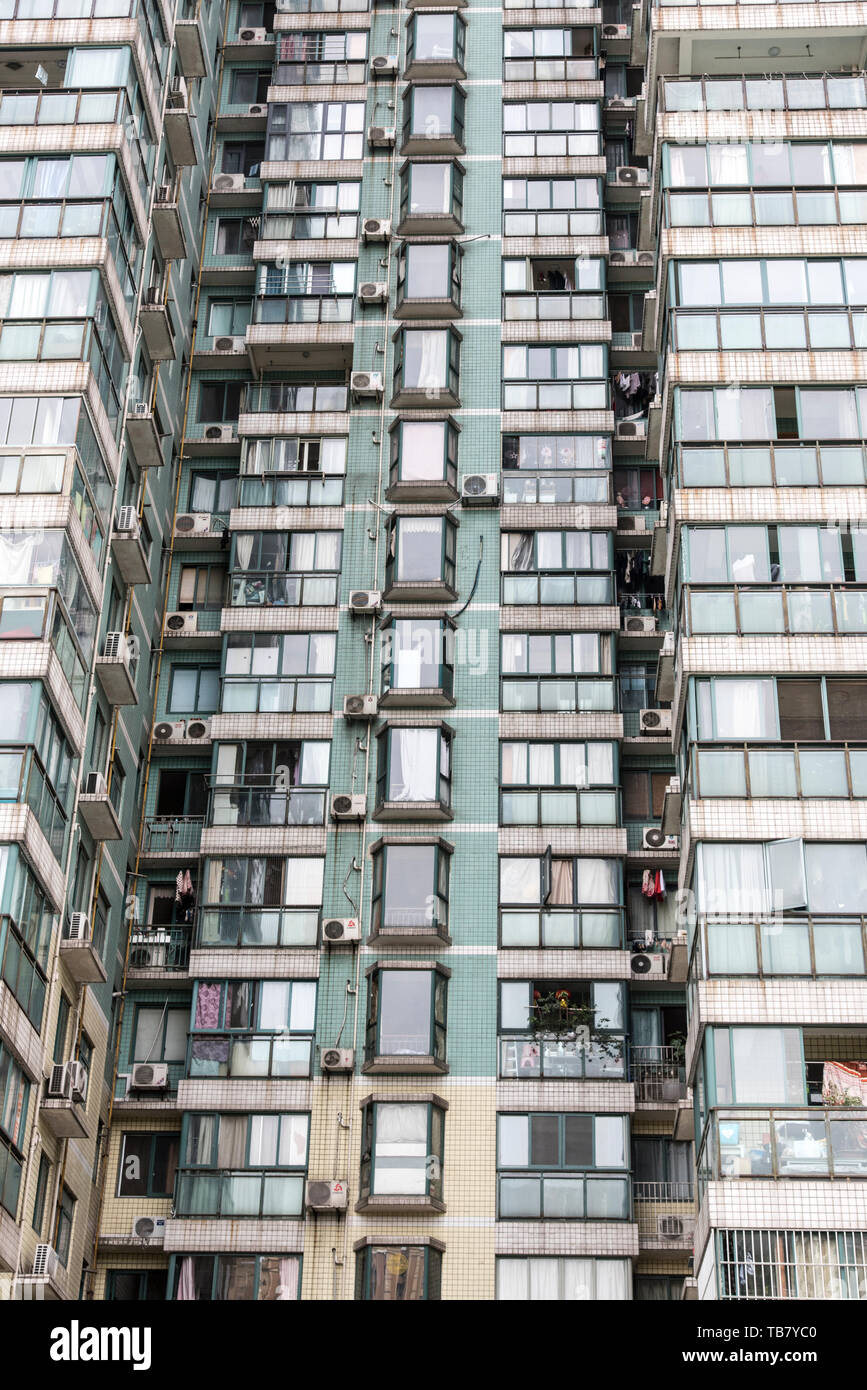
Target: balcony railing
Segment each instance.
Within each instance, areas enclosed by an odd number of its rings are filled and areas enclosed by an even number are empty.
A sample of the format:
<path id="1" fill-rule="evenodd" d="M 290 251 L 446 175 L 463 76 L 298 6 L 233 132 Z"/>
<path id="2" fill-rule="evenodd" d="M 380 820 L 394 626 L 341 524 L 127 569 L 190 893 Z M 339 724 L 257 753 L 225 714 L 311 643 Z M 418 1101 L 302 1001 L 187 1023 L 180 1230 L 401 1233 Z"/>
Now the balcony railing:
<path id="1" fill-rule="evenodd" d="M 503 218 L 503 235 L 507 237 L 590 236 L 603 235 L 603 215 L 601 210 L 577 210 L 567 210 L 538 212 L 505 210 Z"/>
<path id="2" fill-rule="evenodd" d="M 146 817 L 144 828 L 144 840 L 143 849 L 145 853 L 198 853 L 204 821 L 202 816 L 172 815 Z"/>
<path id="3" fill-rule="evenodd" d="M 515 790 L 505 789 L 500 792 L 500 825 L 556 826 L 563 825 L 575 827 L 616 827 L 619 822 L 619 793 L 615 790 L 593 789 L 578 791 L 556 786 Z"/>
<path id="4" fill-rule="evenodd" d="M 695 1217 L 695 1185 L 689 1181 L 678 1182 L 668 1181 L 634 1181 L 633 1186 L 634 1207 L 639 1236 L 655 1240 L 659 1239 L 671 1244 L 681 1235 L 684 1239 L 691 1237 L 691 1231 L 682 1218 Z"/>
<path id="5" fill-rule="evenodd" d="M 587 382 L 554 381 L 548 382 L 516 382 L 508 381 L 503 383 L 502 394 L 503 409 L 520 411 L 573 410 L 590 410 L 597 411 L 609 409 L 609 389 L 607 381 Z"/>
<path id="6" fill-rule="evenodd" d="M 500 931 L 502 948 L 532 949 L 623 949 L 625 941 L 625 922 L 623 908 L 572 909 L 564 907 L 548 909 L 502 909 Z"/>
<path id="7" fill-rule="evenodd" d="M 850 75 L 792 75 L 780 74 L 771 78 L 763 76 L 711 78 L 665 78 L 660 80 L 660 109 L 667 111 L 693 111 L 854 109 L 867 107 L 867 93 L 863 74 L 854 73 Z"/>
<path id="8" fill-rule="evenodd" d="M 662 211 L 665 225 L 671 227 L 786 226 L 849 225 L 867 222 L 867 190 L 855 188 L 824 188 L 809 190 L 793 188 L 789 190 L 721 192 L 707 190 L 684 192 L 665 190 Z"/>
<path id="9" fill-rule="evenodd" d="M 531 59 L 505 59 L 503 66 L 504 81 L 531 82 L 555 82 L 585 80 L 594 82 L 598 77 L 598 61 L 594 58 L 547 57 Z"/>
<path id="10" fill-rule="evenodd" d="M 681 601 L 681 625 L 687 635 L 750 634 L 769 634 L 792 635 L 802 633 L 846 634 L 867 632 L 867 585 L 834 585 L 816 588 L 788 585 L 722 585 L 711 587 L 690 584 L 683 587 Z"/>
<path id="11" fill-rule="evenodd" d="M 607 1036 L 603 1041 L 591 1041 L 587 1047 L 577 1040 L 540 1037 L 533 1033 L 499 1037 L 500 1077 L 521 1080 L 554 1079 L 578 1080 L 585 1079 L 624 1079 L 626 1075 L 625 1044 L 623 1039 L 614 1035 Z"/>
<path id="12" fill-rule="evenodd" d="M 339 574 L 308 574 L 267 571 L 247 571 L 231 575 L 231 606 L 251 607 L 290 606 L 330 606 L 336 604 L 339 578 Z"/>
<path id="13" fill-rule="evenodd" d="M 777 799 L 800 798 L 867 799 L 867 749 L 847 745 L 791 743 L 775 744 L 771 746 L 691 746 L 687 784 L 689 795 L 699 798 Z"/>
<path id="14" fill-rule="evenodd" d="M 216 827 L 319 825 L 324 824 L 326 789 L 282 788 L 246 783 L 236 783 L 230 786 L 221 785 L 211 788 L 208 815 L 208 825 Z"/>
<path id="15" fill-rule="evenodd" d="M 770 487 L 863 486 L 867 475 L 867 456 L 861 442 L 826 444 L 811 442 L 793 444 L 758 442 L 745 445 L 677 445 L 673 455 L 676 466 L 676 486 L 688 488 L 721 487 Z"/>
<path id="16" fill-rule="evenodd" d="M 305 506 L 339 506 L 343 504 L 344 490 L 344 480 L 343 476 L 315 477 L 300 473 L 269 476 L 241 477 L 239 503 L 240 507 Z"/>
<path id="17" fill-rule="evenodd" d="M 199 947 L 245 948 L 250 947 L 303 947 L 316 946 L 319 935 L 320 909 L 268 908 L 256 905 L 234 907 L 204 907 L 199 913 L 195 944 Z"/>
<path id="18" fill-rule="evenodd" d="M 637 1101 L 670 1104 L 686 1098 L 687 1091 L 682 1050 L 670 1045 L 633 1045 L 630 1050 L 630 1073 L 635 1085 Z"/>
<path id="19" fill-rule="evenodd" d="M 258 299 L 255 306 L 254 323 L 259 326 L 290 324 L 347 323 L 352 322 L 354 299 L 352 295 L 340 296 L 281 296 Z"/>
<path id="20" fill-rule="evenodd" d="M 224 677 L 222 683 L 221 713 L 296 712 L 327 712 L 333 708 L 333 678 L 307 678 L 270 680 L 263 678 Z"/>
<path id="21" fill-rule="evenodd" d="M 279 62 L 274 75 L 274 85 L 282 86 L 328 84 L 363 84 L 366 79 L 366 61 L 352 61 L 350 62 Z"/>
<path id="22" fill-rule="evenodd" d="M 502 575 L 502 603 L 512 605 L 588 605 L 613 603 L 613 580 L 609 573 L 593 574 L 557 571 Z"/>
<path id="23" fill-rule="evenodd" d="M 247 387 L 241 407 L 242 413 L 344 412 L 348 411 L 348 388 L 342 383 L 312 383 L 302 384 L 266 382 Z"/>
<path id="24" fill-rule="evenodd" d="M 305 1182 L 303 1174 L 292 1174 L 281 1171 L 220 1171 L 182 1170 L 178 1173 L 175 1192 L 175 1215 L 179 1217 L 211 1217 L 229 1219 L 248 1217 L 261 1218 L 285 1218 L 298 1217 L 302 1214 Z"/>
<path id="25" fill-rule="evenodd" d="M 753 1108 L 713 1111 L 706 1129 L 697 1166 L 704 1180 L 828 1178 L 837 1179 L 867 1178 L 867 1100 L 864 1108 L 857 1114 L 854 1109 L 835 1107 L 824 1110 L 773 1109 L 761 1112 Z"/>
<path id="26" fill-rule="evenodd" d="M 760 914 L 718 917 L 701 915 L 698 919 L 690 969 L 690 980 L 729 976 L 825 978 L 863 976 L 867 971 L 867 917 L 786 914 L 762 922 Z"/>
<path id="27" fill-rule="evenodd" d="M 605 296 L 564 291 L 539 293 L 507 294 L 503 296 L 503 316 L 504 320 L 549 321 L 576 320 L 602 320 L 606 315 Z"/>
<path id="28" fill-rule="evenodd" d="M 188 926 L 164 926 L 157 923 L 134 928 L 130 935 L 129 966 L 130 970 L 165 970 L 171 972 L 186 972 L 189 962 L 191 931 Z"/>
<path id="29" fill-rule="evenodd" d="M 799 350 L 804 351 L 859 350 L 867 346 L 867 309 L 838 309 L 806 310 L 793 307 L 787 309 L 737 310 L 676 310 L 670 315 L 671 345 L 676 352 L 695 351 Z"/>
<path id="30" fill-rule="evenodd" d="M 271 1034 L 221 1034 L 193 1035 L 189 1043 L 187 1074 L 189 1078 L 265 1078 L 282 1079 L 305 1078 L 311 1075 L 313 1035 L 293 1037 Z"/>

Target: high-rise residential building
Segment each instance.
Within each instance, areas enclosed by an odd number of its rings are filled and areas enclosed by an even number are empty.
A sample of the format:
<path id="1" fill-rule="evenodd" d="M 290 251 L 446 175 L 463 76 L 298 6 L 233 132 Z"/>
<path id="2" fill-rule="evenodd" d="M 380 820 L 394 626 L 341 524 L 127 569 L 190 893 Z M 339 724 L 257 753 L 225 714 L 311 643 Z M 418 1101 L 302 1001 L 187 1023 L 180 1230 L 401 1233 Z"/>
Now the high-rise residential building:
<path id="1" fill-rule="evenodd" d="M 0 1297 L 114 1301 L 867 1299 L 867 184 L 867 3 L 604 4 L 602 8 L 304 0 L 0 0 L 0 712 L 0 867 Z"/>

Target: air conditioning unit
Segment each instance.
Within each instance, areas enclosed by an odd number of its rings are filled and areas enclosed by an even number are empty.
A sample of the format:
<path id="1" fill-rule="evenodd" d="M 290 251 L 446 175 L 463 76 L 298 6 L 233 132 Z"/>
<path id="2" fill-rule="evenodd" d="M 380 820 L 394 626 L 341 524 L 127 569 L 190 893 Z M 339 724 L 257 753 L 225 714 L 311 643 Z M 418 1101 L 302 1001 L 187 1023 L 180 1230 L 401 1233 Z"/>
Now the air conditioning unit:
<path id="1" fill-rule="evenodd" d="M 350 919 L 328 919 L 324 921 L 322 930 L 323 940 L 326 945 L 336 945 L 353 944 L 359 942 L 361 937 L 360 924 L 356 918 Z"/>
<path id="2" fill-rule="evenodd" d="M 165 1090 L 168 1086 L 168 1064 L 139 1063 L 134 1065 L 127 1079 L 128 1090 Z"/>
<path id="3" fill-rule="evenodd" d="M 174 530 L 177 535 L 189 536 L 204 535 L 210 534 L 211 528 L 210 514 L 180 514 L 175 518 Z"/>
<path id="4" fill-rule="evenodd" d="M 696 1217 L 676 1215 L 657 1215 L 657 1233 L 660 1238 L 673 1240 L 693 1237 L 696 1223 Z"/>
<path id="5" fill-rule="evenodd" d="M 355 1059 L 355 1053 L 353 1049 L 341 1048 L 321 1048 L 320 1053 L 320 1067 L 323 1072 L 338 1073 L 353 1072 Z"/>
<path id="6" fill-rule="evenodd" d="M 257 104 L 251 104 L 248 109 L 248 116 L 253 117 L 267 117 L 268 108 L 266 104 L 255 103 Z"/>
<path id="7" fill-rule="evenodd" d="M 386 282 L 365 282 L 359 285 L 358 298 L 362 304 L 382 304 L 386 302 L 388 297 L 388 286 Z"/>
<path id="8" fill-rule="evenodd" d="M 235 431 L 235 426 L 232 424 L 222 424 L 218 425 L 210 425 L 205 428 L 203 436 L 204 440 L 215 443 L 231 443 L 236 442 L 237 437 Z"/>
<path id="9" fill-rule="evenodd" d="M 383 393 L 383 378 L 381 373 L 375 372 L 353 371 L 350 378 L 350 388 L 353 395 L 357 398 L 381 398 Z"/>
<path id="10" fill-rule="evenodd" d="M 151 417 L 152 412 L 149 402 L 145 401 L 137 401 L 132 404 L 129 411 L 130 416 L 141 419 Z"/>
<path id="11" fill-rule="evenodd" d="M 176 720 L 174 721 L 159 721 L 154 728 L 154 742 L 165 743 L 179 742 L 184 739 L 186 734 L 186 720 Z"/>
<path id="12" fill-rule="evenodd" d="M 211 719 L 192 719 L 187 722 L 186 727 L 186 738 L 190 740 L 201 741 L 209 739 L 211 735 Z"/>
<path id="13" fill-rule="evenodd" d="M 173 76 L 167 98 L 167 108 L 173 110 L 184 110 L 187 106 L 187 90 L 185 80 L 181 75 Z"/>
<path id="14" fill-rule="evenodd" d="M 59 1264 L 57 1254 L 51 1245 L 44 1243 L 40 1243 L 36 1245 L 32 1268 L 32 1277 L 42 1279 L 51 1279 L 56 1276 Z"/>
<path id="15" fill-rule="evenodd" d="M 497 474 L 471 474 L 464 477 L 461 489 L 462 502 L 466 505 L 496 505 L 499 498 L 499 482 Z"/>
<path id="16" fill-rule="evenodd" d="M 107 796 L 107 791 L 106 779 L 101 772 L 88 772 L 85 776 L 82 785 L 82 794 L 89 796 Z"/>
<path id="17" fill-rule="evenodd" d="M 246 345 L 244 337 L 226 336 L 220 336 L 214 340 L 214 351 L 222 353 L 242 354 L 246 352 Z"/>
<path id="18" fill-rule="evenodd" d="M 151 1243 L 162 1243 L 165 1235 L 166 1219 L 161 1217 L 141 1216 L 134 1221 L 131 1232 L 133 1238 Z"/>
<path id="19" fill-rule="evenodd" d="M 631 955 L 630 966 L 633 975 L 663 978 L 667 977 L 667 957 L 659 953 L 651 954 L 644 951 Z"/>
<path id="20" fill-rule="evenodd" d="M 238 32 L 238 42 L 242 44 L 256 44 L 260 45 L 267 42 L 267 30 L 263 28 L 244 28 Z"/>
<path id="21" fill-rule="evenodd" d="M 155 197 L 155 204 L 170 204 L 175 201 L 173 194 L 173 190 L 171 185 L 161 185 L 157 187 Z"/>
<path id="22" fill-rule="evenodd" d="M 116 533 L 122 533 L 134 537 L 138 537 L 140 533 L 140 520 L 136 508 L 132 506 L 121 506 L 118 510 L 116 519 L 115 528 Z"/>
<path id="23" fill-rule="evenodd" d="M 396 76 L 398 69 L 398 59 L 397 55 L 379 55 L 372 58 L 370 64 L 371 77 L 391 77 Z"/>
<path id="24" fill-rule="evenodd" d="M 308 1209 L 317 1211 L 346 1210 L 348 1202 L 348 1189 L 346 1181 L 336 1180 L 329 1181 L 307 1180 L 305 1203 Z"/>
<path id="25" fill-rule="evenodd" d="M 627 634 L 638 635 L 654 635 L 657 630 L 657 619 L 653 616 L 632 616 L 624 615 L 622 623 L 622 631 Z"/>
<path id="26" fill-rule="evenodd" d="M 197 633 L 198 614 L 190 612 L 172 612 L 167 615 L 165 622 L 165 635 L 175 637 Z"/>
<path id="27" fill-rule="evenodd" d="M 632 349 L 638 351 L 642 350 L 643 346 L 643 330 L 638 330 L 631 333 L 631 341 Z"/>
<path id="28" fill-rule="evenodd" d="M 132 940 L 129 956 L 129 964 L 132 969 L 165 969 L 169 942 L 167 934 L 163 933 L 155 933 L 145 941 L 140 938 Z"/>
<path id="29" fill-rule="evenodd" d="M 624 419 L 615 421 L 615 438 L 636 440 L 646 438 L 647 430 L 647 418 L 635 419 L 637 420 Z"/>
<path id="30" fill-rule="evenodd" d="M 611 96 L 606 98 L 606 104 L 607 109 L 614 110 L 633 106 L 633 101 L 629 99 L 618 96 Z"/>
<path id="31" fill-rule="evenodd" d="M 365 242 L 386 242 L 390 240 L 392 233 L 392 224 L 389 219 L 367 218 L 362 225 L 362 234 Z"/>
<path id="32" fill-rule="evenodd" d="M 240 193 L 244 192 L 246 176 L 241 173 L 222 173 L 217 175 L 214 181 L 213 188 L 215 192 L 233 193 L 237 192 Z"/>
<path id="33" fill-rule="evenodd" d="M 639 726 L 641 733 L 656 735 L 670 734 L 672 729 L 672 711 L 668 709 L 657 709 L 642 709 L 639 713 Z"/>
<path id="34" fill-rule="evenodd" d="M 647 251 L 638 251 L 637 256 L 637 263 L 641 266 L 653 266 L 655 261 L 654 253 Z"/>
<path id="35" fill-rule="evenodd" d="M 679 837 L 675 835 L 667 835 L 657 826 L 643 828 L 642 837 L 642 847 L 646 850 L 655 850 L 678 851 L 680 846 Z"/>
<path id="36" fill-rule="evenodd" d="M 630 26 L 623 24 L 605 24 L 602 29 L 602 37 L 610 39 L 628 39 L 630 36 Z"/>
<path id="37" fill-rule="evenodd" d="M 67 1062 L 52 1065 L 46 1089 L 46 1095 L 51 1098 L 56 1098 L 82 1102 L 86 1101 L 88 1081 L 87 1067 L 81 1061 L 72 1060 Z"/>
<path id="38" fill-rule="evenodd" d="M 633 166 L 618 166 L 615 171 L 615 181 L 620 184 L 631 185 L 635 185 L 647 179 L 647 171 Z"/>
<path id="39" fill-rule="evenodd" d="M 106 661 L 127 662 L 129 655 L 128 644 L 126 636 L 123 632 L 108 632 L 105 638 L 102 656 Z"/>
<path id="40" fill-rule="evenodd" d="M 67 940 L 83 942 L 91 940 L 91 926 L 88 916 L 82 912 L 74 912 L 70 914 L 67 935 Z"/>
<path id="41" fill-rule="evenodd" d="M 367 801 L 366 795 L 346 794 L 335 794 L 331 799 L 331 816 L 337 820 L 360 820 L 365 818 Z"/>
<path id="42" fill-rule="evenodd" d="M 344 697 L 343 713 L 348 720 L 370 720 L 376 718 L 378 711 L 378 698 L 374 695 L 363 694 Z"/>
<path id="43" fill-rule="evenodd" d="M 396 135 L 394 127 L 372 126 L 368 128 L 367 134 L 368 144 L 373 148 L 386 148 L 394 146 Z"/>
<path id="44" fill-rule="evenodd" d="M 352 591 L 349 596 L 348 608 L 351 613 L 368 613 L 379 612 L 381 607 L 381 591 Z"/>

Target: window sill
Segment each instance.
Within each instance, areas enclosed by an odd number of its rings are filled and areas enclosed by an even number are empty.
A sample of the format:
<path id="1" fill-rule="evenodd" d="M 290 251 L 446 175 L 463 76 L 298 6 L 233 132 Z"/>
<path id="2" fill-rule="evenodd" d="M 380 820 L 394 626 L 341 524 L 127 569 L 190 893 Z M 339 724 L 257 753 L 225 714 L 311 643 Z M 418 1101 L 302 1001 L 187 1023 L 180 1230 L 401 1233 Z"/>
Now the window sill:
<path id="1" fill-rule="evenodd" d="M 383 592 L 383 599 L 388 602 L 424 602 L 429 601 L 445 603 L 456 602 L 457 594 L 455 589 L 439 580 L 430 581 L 395 581 Z"/>
<path id="2" fill-rule="evenodd" d="M 415 1213 L 440 1214 L 446 1211 L 445 1202 L 428 1196 L 372 1195 L 358 1201 L 355 1206 L 356 1212 L 363 1213 L 391 1212 L 397 1214 Z"/>
<path id="3" fill-rule="evenodd" d="M 438 59 L 429 58 L 411 61 L 405 68 L 403 76 L 406 81 L 429 78 L 433 79 L 462 80 L 466 78 L 466 70 L 455 56 Z"/>
<path id="4" fill-rule="evenodd" d="M 379 703 L 381 708 L 419 708 L 434 707 L 449 708 L 455 706 L 455 699 L 441 687 L 416 687 L 408 688 L 389 689 L 380 696 Z"/>
<path id="5" fill-rule="evenodd" d="M 461 404 L 460 398 L 447 387 L 431 388 L 429 391 L 423 388 L 399 387 L 391 398 L 390 408 L 412 408 L 430 411 L 460 408 Z"/>
<path id="6" fill-rule="evenodd" d="M 429 925 L 418 927 L 408 927 L 382 928 L 368 936 L 368 945 L 385 947 L 394 946 L 407 947 L 411 946 L 426 947 L 437 949 L 450 946 L 453 940 L 446 930 L 439 931 Z"/>
<path id="7" fill-rule="evenodd" d="M 406 1074 L 429 1075 L 448 1075 L 448 1065 L 435 1059 L 432 1055 L 420 1056 L 378 1055 L 362 1065 L 362 1073 L 368 1075 L 395 1075 Z"/>
<path id="8" fill-rule="evenodd" d="M 397 228 L 399 236 L 420 235 L 461 235 L 465 231 L 463 222 L 452 213 L 441 213 L 430 212 L 424 213 L 406 214 Z"/>
<path id="9" fill-rule="evenodd" d="M 416 802 L 384 801 L 377 804 L 373 812 L 373 819 L 381 821 L 448 821 L 454 818 L 454 811 L 440 802 Z"/>
<path id="10" fill-rule="evenodd" d="M 385 494 L 387 500 L 397 502 L 433 502 L 440 501 L 449 502 L 457 500 L 459 494 L 455 486 L 442 479 L 438 480 L 420 479 L 416 480 L 406 479 L 390 484 Z"/>
<path id="11" fill-rule="evenodd" d="M 399 152 L 401 156 L 412 155 L 427 155 L 450 154 L 461 155 L 466 153 L 466 147 L 453 132 L 446 132 L 433 139 L 424 134 L 408 134 L 401 145 Z"/>
<path id="12" fill-rule="evenodd" d="M 404 298 L 399 301 L 394 311 L 394 317 L 399 320 L 418 319 L 422 320 L 437 319 L 457 319 L 462 317 L 461 306 L 449 297 L 427 298 Z"/>

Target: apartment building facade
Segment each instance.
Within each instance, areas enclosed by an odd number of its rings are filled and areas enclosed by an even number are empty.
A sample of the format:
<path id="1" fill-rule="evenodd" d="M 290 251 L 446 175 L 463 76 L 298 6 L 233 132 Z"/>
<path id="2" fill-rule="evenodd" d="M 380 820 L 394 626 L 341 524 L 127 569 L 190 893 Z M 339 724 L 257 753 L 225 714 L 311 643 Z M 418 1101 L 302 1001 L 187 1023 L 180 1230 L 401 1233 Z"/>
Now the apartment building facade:
<path id="1" fill-rule="evenodd" d="M 0 387 L 8 486 L 0 500 L 0 678 L 17 726 L 8 746 L 0 997 L 0 1290 L 5 1296 L 132 1301 L 841 1299 L 867 1297 L 865 924 L 863 511 L 867 389 L 865 4 L 604 5 L 603 9 L 248 0 L 77 13 L 15 1 L 0 27 L 4 286 Z"/>

